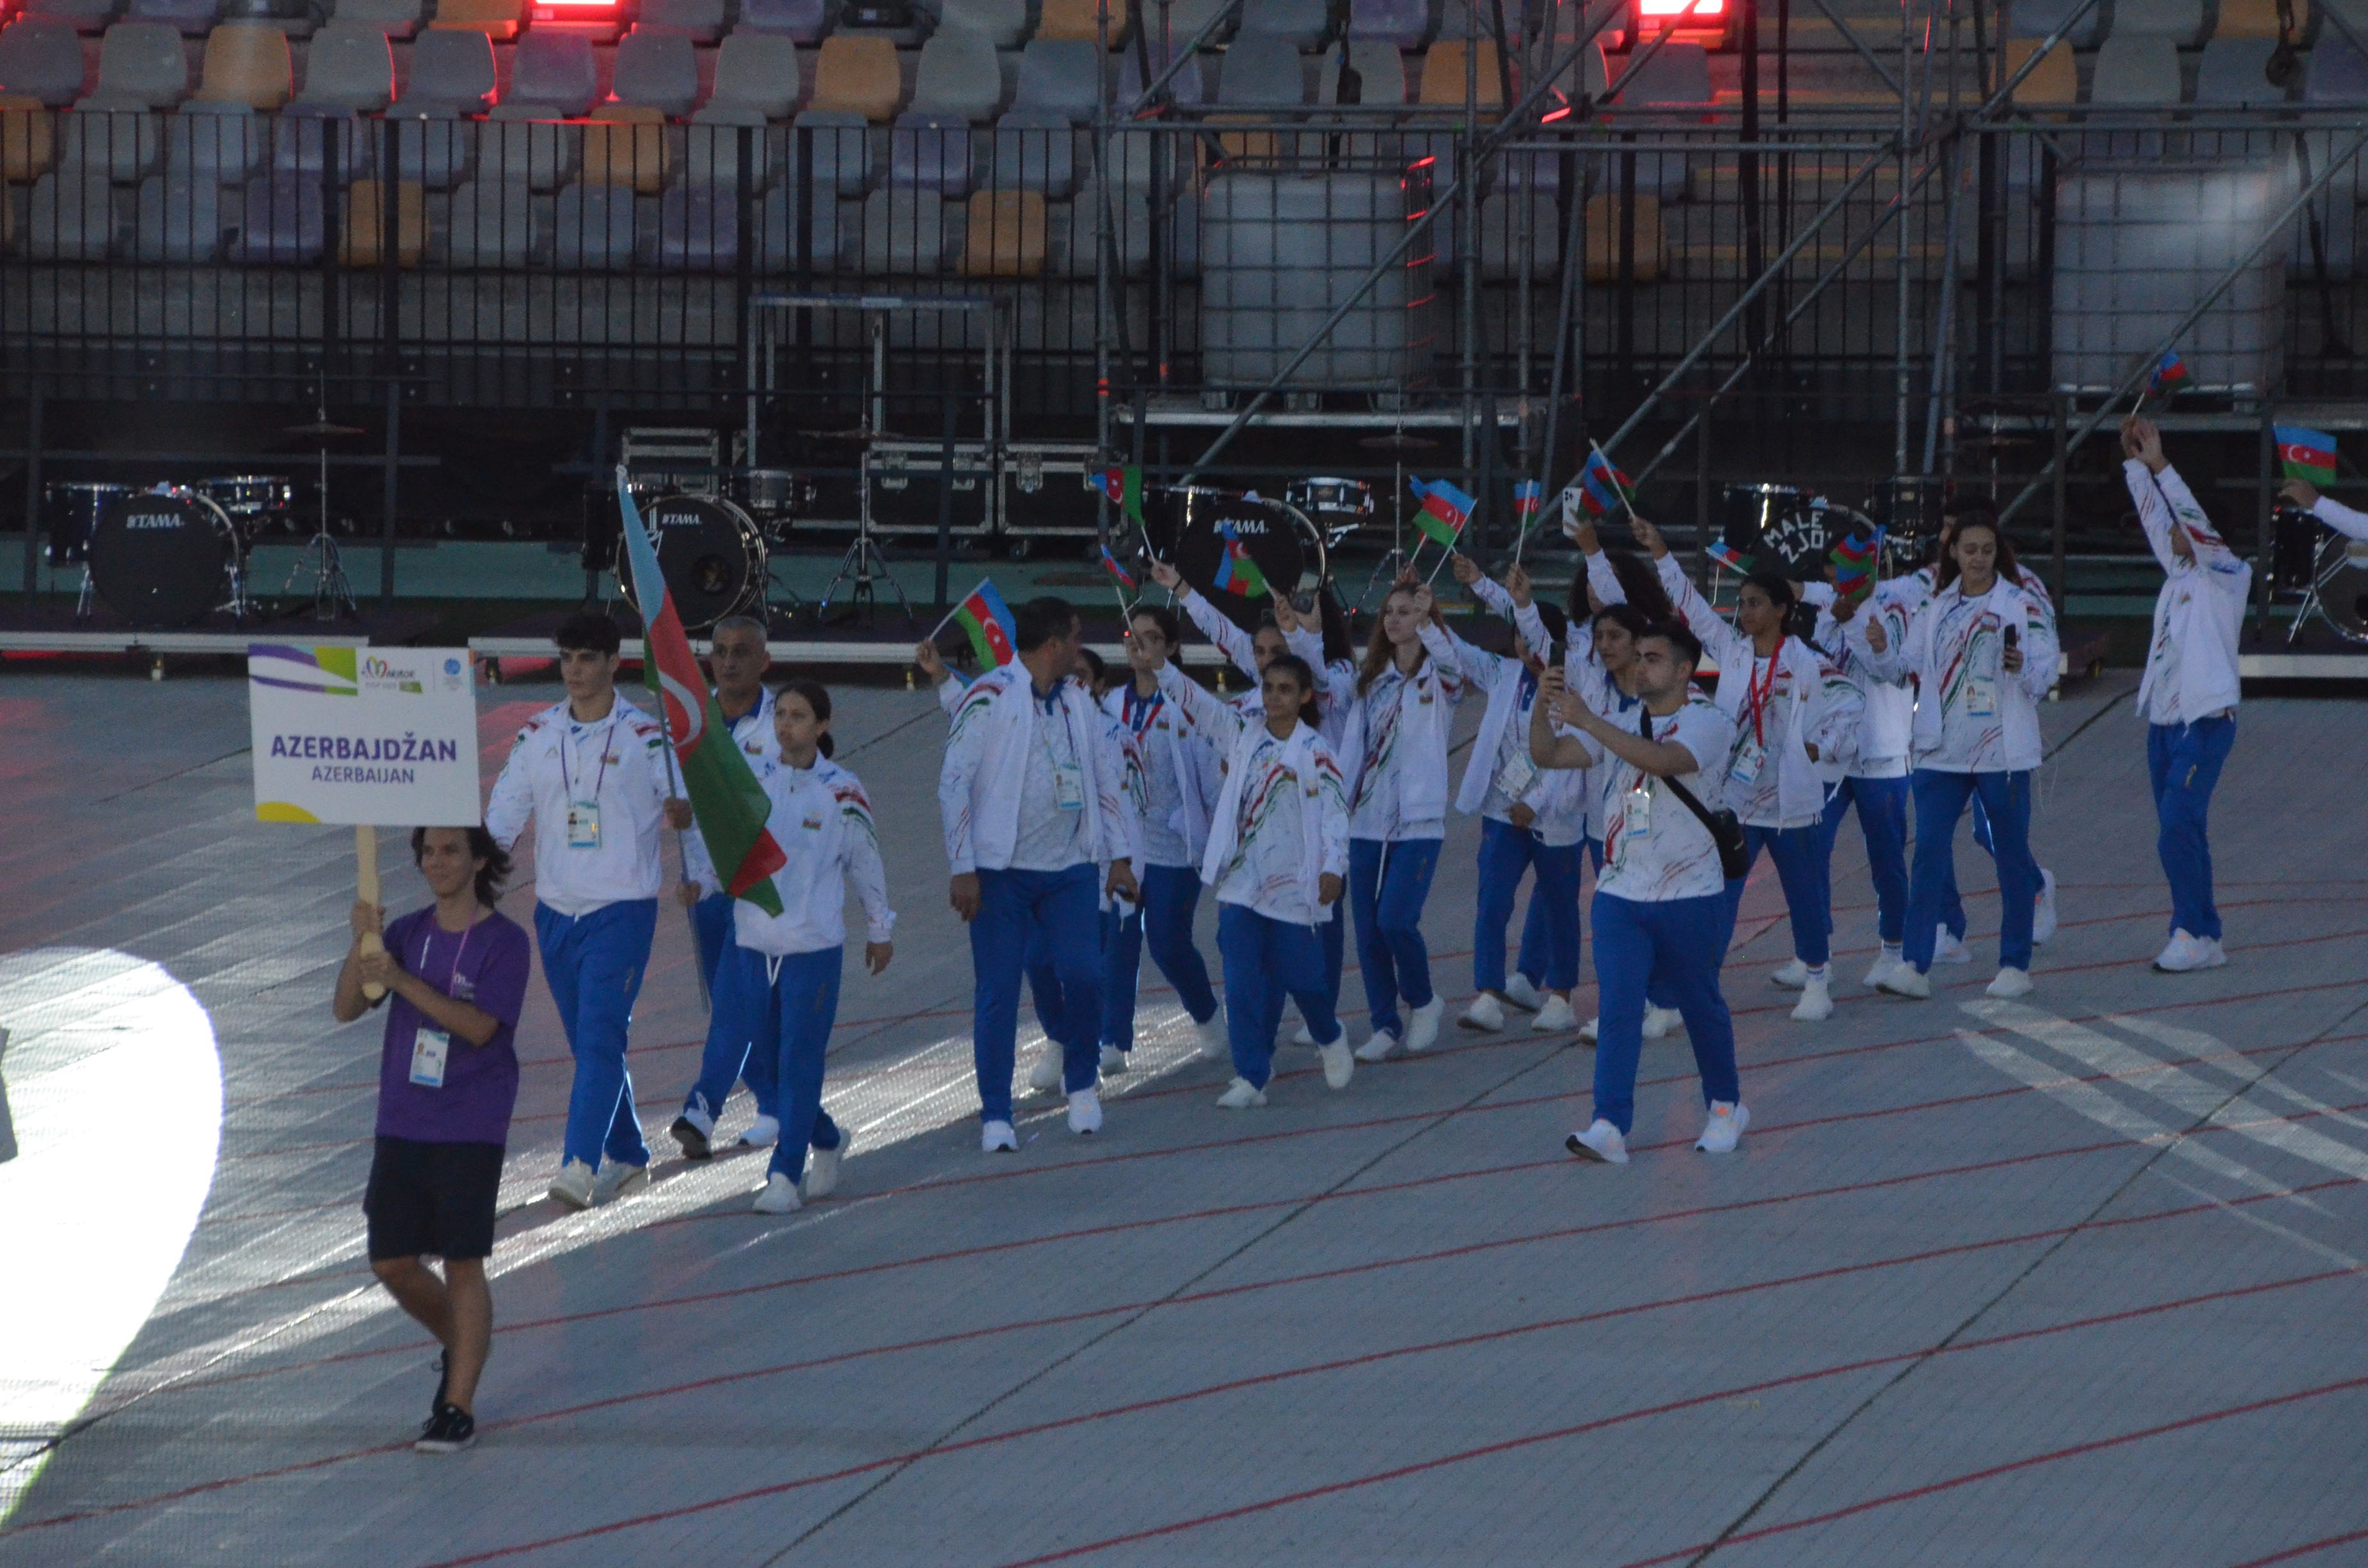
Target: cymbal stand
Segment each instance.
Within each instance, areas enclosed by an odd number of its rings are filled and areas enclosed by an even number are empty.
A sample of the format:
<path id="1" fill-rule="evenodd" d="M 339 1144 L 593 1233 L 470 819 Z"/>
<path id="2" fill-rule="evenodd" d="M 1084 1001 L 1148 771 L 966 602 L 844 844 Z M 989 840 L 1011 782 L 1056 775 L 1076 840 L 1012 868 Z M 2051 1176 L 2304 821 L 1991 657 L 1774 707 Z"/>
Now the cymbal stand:
<path id="1" fill-rule="evenodd" d="M 1375 565 L 1358 601 L 1357 608 L 1364 609 L 1378 589 L 1386 597 L 1387 588 L 1409 564 L 1403 540 L 1403 504 L 1406 488 L 1404 452 L 1400 449 L 1394 458 L 1393 510 L 1393 544 Z"/>
<path id="2" fill-rule="evenodd" d="M 868 619 L 875 607 L 875 583 L 884 580 L 898 599 L 909 626 L 916 624 L 909 599 L 889 569 L 885 556 L 872 534 L 872 498 L 869 474 L 871 444 L 884 433 L 884 317 L 875 312 L 871 316 L 872 394 L 865 399 L 858 450 L 858 530 L 815 607 L 816 620 L 825 616 L 842 584 L 852 580 L 847 598 L 855 615 Z"/>
<path id="3" fill-rule="evenodd" d="M 318 528 L 299 552 L 281 594 L 283 597 L 294 597 L 298 579 L 309 572 L 313 581 L 313 616 L 317 620 L 327 621 L 342 618 L 359 619 L 358 604 L 342 564 L 340 550 L 330 529 L 329 510 L 327 432 L 332 428 L 326 419 L 324 389 L 316 403 L 315 430 L 321 433 L 318 452 Z M 233 565 L 234 584 L 244 574 Z"/>

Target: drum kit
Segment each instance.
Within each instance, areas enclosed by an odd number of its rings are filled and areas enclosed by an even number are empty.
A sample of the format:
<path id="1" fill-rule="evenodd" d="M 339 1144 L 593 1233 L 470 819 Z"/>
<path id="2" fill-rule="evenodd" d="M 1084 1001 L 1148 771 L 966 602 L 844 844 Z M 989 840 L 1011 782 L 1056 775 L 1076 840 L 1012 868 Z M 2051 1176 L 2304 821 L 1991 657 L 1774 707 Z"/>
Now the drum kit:
<path id="1" fill-rule="evenodd" d="M 1795 578 L 1821 580 L 1834 547 L 1853 534 L 1871 535 L 1877 531 L 1875 523 L 1862 511 L 1833 502 L 1822 494 L 1796 486 L 1762 483 L 1728 485 L 1724 492 L 1721 539 L 1730 546 Z M 1884 532 L 1884 558 L 1879 575 L 1893 576 L 1918 565 L 1917 539 L 1905 529 Z"/>
<path id="2" fill-rule="evenodd" d="M 2368 643 L 2368 541 L 2353 540 L 2325 528 L 2315 517 L 2296 507 L 2280 504 L 2273 515 L 2271 581 L 2272 591 L 2283 597 L 2301 596 L 2297 610 L 2289 627 L 2288 646 L 2299 641 L 2307 623 L 2317 619 L 2346 643 Z"/>
<path id="3" fill-rule="evenodd" d="M 85 567 L 76 619 L 90 619 L 96 602 L 103 602 L 134 627 L 185 628 L 225 608 L 242 622 L 257 608 L 246 595 L 246 559 L 256 539 L 290 524 L 295 487 L 287 476 L 242 474 L 202 479 L 186 485 L 161 483 L 143 489 L 110 483 L 65 482 L 46 485 L 47 558 L 51 564 Z"/>
<path id="4" fill-rule="evenodd" d="M 737 613 L 760 616 L 776 601 L 798 608 L 802 601 L 772 576 L 771 553 L 785 545 L 796 519 L 815 503 L 816 486 L 807 476 L 784 470 L 742 470 L 727 474 L 717 494 L 677 488 L 677 475 L 627 481 L 645 528 L 651 531 L 661 570 L 686 631 L 696 634 Z M 586 564 L 595 570 L 615 566 L 619 516 L 612 487 L 598 486 L 599 537 L 586 539 Z M 630 572 L 619 571 L 621 596 L 639 611 Z"/>

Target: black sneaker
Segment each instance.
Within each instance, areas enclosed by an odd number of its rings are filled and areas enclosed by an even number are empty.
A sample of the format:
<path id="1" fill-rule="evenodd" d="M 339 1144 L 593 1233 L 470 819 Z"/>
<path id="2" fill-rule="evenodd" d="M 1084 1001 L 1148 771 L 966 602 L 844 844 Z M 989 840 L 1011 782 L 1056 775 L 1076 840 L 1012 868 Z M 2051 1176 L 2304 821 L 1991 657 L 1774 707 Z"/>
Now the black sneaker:
<path id="1" fill-rule="evenodd" d="M 416 1450 L 425 1453 L 454 1453 L 472 1446 L 476 1440 L 475 1424 L 470 1413 L 450 1403 L 441 1403 L 422 1436 L 413 1444 Z"/>
<path id="2" fill-rule="evenodd" d="M 669 1131 L 678 1143 L 686 1159 L 692 1161 L 703 1161 L 711 1158 L 712 1153 L 709 1137 L 686 1117 L 677 1117 L 671 1125 Z"/>

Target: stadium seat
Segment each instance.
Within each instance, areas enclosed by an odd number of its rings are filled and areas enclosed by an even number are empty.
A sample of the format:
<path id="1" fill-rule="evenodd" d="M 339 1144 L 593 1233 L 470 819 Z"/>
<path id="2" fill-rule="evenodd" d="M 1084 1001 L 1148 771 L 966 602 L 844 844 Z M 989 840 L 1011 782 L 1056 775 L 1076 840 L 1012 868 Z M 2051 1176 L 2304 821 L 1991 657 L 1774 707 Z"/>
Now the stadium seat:
<path id="1" fill-rule="evenodd" d="M 1039 38 L 1028 42 L 1020 56 L 1012 108 L 1059 114 L 1072 124 L 1084 124 L 1093 119 L 1100 97 L 1102 74 L 1094 46 L 1087 40 Z"/>
<path id="2" fill-rule="evenodd" d="M 247 264 L 317 264 L 324 249 L 324 231 L 321 181 L 314 176 L 281 172 L 252 181 L 245 187 L 241 221 L 226 253 L 229 260 Z"/>
<path id="3" fill-rule="evenodd" d="M 425 249 L 427 230 L 425 191 L 417 182 L 396 181 L 391 224 L 386 212 L 385 183 L 372 179 L 359 179 L 347 187 L 339 235 L 338 264 L 350 268 L 377 268 L 386 264 L 388 244 L 392 241 L 394 265 L 403 270 L 418 267 Z"/>
<path id="4" fill-rule="evenodd" d="M 564 32 L 529 31 L 512 54 L 509 89 L 495 112 L 509 118 L 573 119 L 585 115 L 598 97 L 599 73 L 593 40 L 585 35 Z"/>
<path id="5" fill-rule="evenodd" d="M 902 103 L 903 86 L 894 47 L 882 38 L 836 35 L 824 41 L 816 59 L 813 93 L 808 105 L 809 111 L 852 114 L 870 123 L 882 124 L 893 119 Z"/>
<path id="6" fill-rule="evenodd" d="M 996 188 L 1030 190 L 1063 198 L 1074 189 L 1077 177 L 1076 131 L 1064 114 L 1017 107 L 1003 116 L 995 128 L 992 144 L 990 184 Z"/>
<path id="7" fill-rule="evenodd" d="M 1316 71 L 1316 101 L 1324 104 L 1352 103 L 1372 106 L 1396 107 L 1406 103 L 1406 79 L 1403 57 L 1394 44 L 1369 39 L 1349 39 L 1334 45 L 1322 57 Z"/>
<path id="8" fill-rule="evenodd" d="M 518 38 L 525 23 L 526 0 L 438 0 L 436 17 L 430 25 L 431 30 L 478 32 L 495 41 L 510 41 Z"/>
<path id="9" fill-rule="evenodd" d="M 725 0 L 643 0 L 634 28 L 634 33 L 677 37 L 710 45 L 723 35 L 726 20 Z"/>
<path id="10" fill-rule="evenodd" d="M 50 108 L 65 108 L 82 94 L 86 72 L 79 36 L 71 22 L 29 17 L 0 28 L 0 92 L 11 97 L 32 98 Z"/>
<path id="11" fill-rule="evenodd" d="M 790 179 L 812 179 L 819 189 L 838 196 L 858 196 L 869 190 L 882 177 L 886 152 L 886 132 L 875 131 L 865 117 L 849 111 L 809 108 L 797 115 L 787 148 Z"/>
<path id="12" fill-rule="evenodd" d="M 56 151 L 52 114 L 37 97 L 0 95 L 0 178 L 10 184 L 21 184 L 35 179 L 54 166 Z M 0 207 L 15 210 L 6 192 L 0 192 Z"/>
<path id="13" fill-rule="evenodd" d="M 128 254 L 140 262 L 210 263 L 218 258 L 222 246 L 221 186 L 211 179 L 198 179 L 170 170 L 143 179 L 137 189 Z"/>
<path id="14" fill-rule="evenodd" d="M 2052 109 L 2071 108 L 2078 103 L 2078 88 L 2077 61 L 2069 46 L 2057 45 L 2015 87 L 2011 100 L 2017 108 Z M 2029 60 L 2042 40 L 2011 38 L 2007 44 L 2007 74 L 2009 79 Z"/>
<path id="15" fill-rule="evenodd" d="M 2081 0 L 2012 0 L 2009 33 L 2010 39 L 2044 39 L 2053 34 L 2079 6 Z M 2101 3 L 2091 6 L 2064 41 L 2073 49 L 2085 50 L 2097 48 L 2106 35 L 2112 14 L 2111 6 Z"/>
<path id="16" fill-rule="evenodd" d="M 1198 55 L 1189 56 L 1166 84 L 1166 93 L 1176 105 L 1186 107 L 1202 105 L 1208 97 Z M 1142 97 L 1146 80 L 1136 52 L 1132 49 L 1123 52 L 1114 102 L 1122 114 Z M 1148 51 L 1153 62 L 1151 76 L 1156 79 L 1165 69 L 1167 57 L 1156 44 Z"/>
<path id="17" fill-rule="evenodd" d="M 946 28 L 963 28 L 985 37 L 995 50 L 1017 49 L 1028 34 L 1028 6 L 1024 0 L 940 0 L 938 8 L 940 33 Z"/>
<path id="18" fill-rule="evenodd" d="M 800 270 L 801 243 L 804 244 L 808 267 L 815 274 L 829 275 L 843 268 L 847 229 L 842 204 L 825 189 L 815 190 L 809 204 L 795 185 L 784 184 L 767 193 L 759 202 L 757 221 L 758 243 L 757 269 L 771 276 L 794 275 Z"/>
<path id="19" fill-rule="evenodd" d="M 1440 8 L 1437 0 L 1349 0 L 1346 33 L 1349 39 L 1385 43 L 1400 50 L 1417 50 L 1429 43 L 1439 28 Z"/>
<path id="20" fill-rule="evenodd" d="M 1672 40 L 1634 69 L 1626 62 L 1609 85 L 1614 106 L 1620 109 L 1665 108 L 1707 108 L 1713 101 L 1707 51 L 1702 44 Z M 1460 99 L 1460 83 L 1455 86 Z"/>
<path id="21" fill-rule="evenodd" d="M 655 227 L 643 234 L 643 265 L 665 271 L 728 271 L 738 265 L 739 202 L 734 187 L 694 181 L 680 184 L 666 191 L 658 201 Z"/>
<path id="22" fill-rule="evenodd" d="M 2178 104 L 2181 87 L 2178 46 L 2170 37 L 2132 33 L 2118 28 L 2096 55 L 2092 70 L 2090 102 L 2093 106 L 2157 107 Z"/>
<path id="23" fill-rule="evenodd" d="M 499 181 L 468 181 L 453 188 L 440 250 L 450 265 L 463 267 L 526 267 L 550 252 L 549 237 L 539 231 L 529 193 L 519 184 Z"/>
<path id="24" fill-rule="evenodd" d="M 950 22 L 938 29 L 919 51 L 913 94 L 908 108 L 913 112 L 953 117 L 973 124 L 991 120 L 1002 106 L 1002 76 L 998 54 L 985 34 Z"/>
<path id="25" fill-rule="evenodd" d="M 1047 241 L 1046 205 L 1042 193 L 1030 190 L 977 191 L 970 197 L 966 211 L 964 249 L 960 270 L 963 276 L 978 278 L 1035 278 L 1045 269 Z"/>
<path id="26" fill-rule="evenodd" d="M 2288 88 L 2271 85 L 2264 72 L 2277 45 L 2273 38 L 2245 37 L 2230 38 L 2216 35 L 2203 50 L 2197 69 L 2194 102 L 2201 107 L 2259 108 L 2287 102 Z"/>
<path id="27" fill-rule="evenodd" d="M 689 114 L 699 97 L 699 71 L 695 50 L 689 35 L 652 33 L 638 29 L 619 41 L 613 57 L 611 96 L 618 104 L 658 109 L 665 118 L 678 119 Z"/>
<path id="28" fill-rule="evenodd" d="M 430 191 L 450 191 L 472 175 L 483 129 L 478 123 L 453 116 L 404 116 L 391 112 L 386 118 L 394 124 L 398 178 L 420 183 Z"/>
<path id="29" fill-rule="evenodd" d="M 22 236 L 27 256 L 40 261 L 103 261 L 121 244 L 124 227 L 122 208 L 104 168 L 74 165 L 43 175 L 33 187 Z"/>
<path id="30" fill-rule="evenodd" d="M 1172 0 L 1169 11 L 1169 39 L 1175 47 L 1181 48 L 1200 35 L 1203 28 L 1226 9 L 1226 0 Z M 1224 44 L 1235 30 L 1239 17 L 1238 11 L 1233 11 L 1201 40 L 1201 47 Z"/>
<path id="31" fill-rule="evenodd" d="M 1272 37 L 1288 40 L 1297 51 L 1315 51 L 1328 40 L 1331 30 L 1329 8 L 1325 0 L 1244 0 L 1238 30 L 1242 37 Z"/>
<path id="32" fill-rule="evenodd" d="M 277 28 L 258 23 L 226 23 L 215 28 L 207 39 L 200 87 L 194 97 L 199 103 L 241 105 L 257 111 L 276 110 L 288 103 L 293 91 L 291 58 L 287 36 Z"/>
<path id="33" fill-rule="evenodd" d="M 21 18 L 54 21 L 72 27 L 80 34 L 92 35 L 102 33 L 114 21 L 122 0 L 30 0 L 19 14 Z"/>
<path id="34" fill-rule="evenodd" d="M 1505 189 L 1482 199 L 1479 210 L 1479 278 L 1483 283 L 1549 278 L 1558 275 L 1563 221 L 1560 205 L 1552 194 Z M 1459 264 L 1462 227 L 1443 214 L 1436 231 L 1434 276 L 1442 276 Z M 1529 228 L 1525 244 L 1521 229 L 1525 210 Z M 1521 258 L 1526 254 L 1529 259 L 1525 272 Z"/>
<path id="35" fill-rule="evenodd" d="M 388 36 L 409 40 L 416 32 L 423 10 L 422 0 L 336 0 L 333 22 L 338 24 L 374 28 Z"/>
<path id="36" fill-rule="evenodd" d="M 1621 229 L 1619 198 L 1610 193 L 1590 198 L 1586 208 L 1585 278 L 1590 284 L 1615 284 L 1619 281 Z M 1632 278 L 1637 283 L 1657 282 L 1665 270 L 1662 224 L 1659 201 L 1651 196 L 1638 195 L 1633 200 Z"/>
<path id="37" fill-rule="evenodd" d="M 860 233 L 854 247 L 860 273 L 870 275 L 935 277 L 946 272 L 950 256 L 960 250 L 962 208 L 952 207 L 931 191 L 905 187 L 874 191 L 863 204 Z"/>
<path id="38" fill-rule="evenodd" d="M 715 56 L 712 91 L 707 104 L 691 118 L 698 123 L 739 124 L 785 119 L 792 114 L 804 93 L 795 41 L 784 36 L 740 31 L 724 38 Z"/>
<path id="39" fill-rule="evenodd" d="M 203 37 L 214 27 L 219 16 L 218 0 L 131 0 L 124 13 L 126 21 L 166 25 L 186 36 Z"/>
<path id="40" fill-rule="evenodd" d="M 1101 0 L 1041 0 L 1034 39 L 1097 41 L 1099 37 Z M 1108 19 L 1110 47 L 1117 50 L 1130 39 L 1133 7 L 1111 6 Z"/>
<path id="41" fill-rule="evenodd" d="M 222 24 L 266 24 L 294 39 L 310 38 L 319 22 L 311 0 L 222 0 L 219 17 Z"/>
<path id="42" fill-rule="evenodd" d="M 375 173 L 381 121 L 321 106 L 293 106 L 268 124 L 271 126 L 270 172 L 276 175 L 301 175 L 317 183 L 333 155 L 336 161 L 340 184 Z"/>
<path id="43" fill-rule="evenodd" d="M 2323 36 L 2311 54 L 2302 101 L 2309 104 L 2351 105 L 2368 103 L 2368 60 L 2344 38 Z"/>
<path id="44" fill-rule="evenodd" d="M 484 113 L 493 101 L 496 81 L 495 63 L 489 36 L 477 30 L 430 30 L 421 35 L 412 46 L 408 79 L 393 112 L 406 115 L 448 116 Z"/>
<path id="45" fill-rule="evenodd" d="M 218 185 L 241 186 L 263 172 L 271 147 L 273 120 L 245 105 L 191 101 L 165 124 L 164 172 L 186 172 L 195 178 L 211 179 Z"/>
<path id="46" fill-rule="evenodd" d="M 637 199 L 631 189 L 618 186 L 575 184 L 559 192 L 554 226 L 554 263 L 563 269 L 618 270 L 631 267 L 638 256 Z"/>
<path id="47" fill-rule="evenodd" d="M 102 41 L 99 67 L 94 91 L 76 107 L 110 109 L 154 109 L 176 107 L 188 93 L 188 62 L 179 32 L 168 24 L 152 21 L 125 21 L 109 28 Z"/>
<path id="48" fill-rule="evenodd" d="M 670 180 L 673 167 L 673 149 L 662 112 L 652 108 L 613 104 L 598 108 L 583 130 L 584 148 L 580 179 L 583 183 L 622 187 L 644 195 L 657 195 Z"/>
<path id="49" fill-rule="evenodd" d="M 788 164 L 784 149 L 788 132 L 755 118 L 742 123 L 706 118 L 703 110 L 701 119 L 682 131 L 687 182 L 734 188 L 741 178 L 741 143 L 745 135 L 748 145 L 748 176 L 752 189 L 761 192 L 768 188 Z"/>
<path id="50" fill-rule="evenodd" d="M 1259 109 L 1271 112 L 1300 108 L 1308 102 L 1308 85 L 1298 50 L 1288 40 L 1276 36 L 1245 35 L 1226 51 L 1219 85 L 1218 103 L 1221 107 Z"/>
<path id="51" fill-rule="evenodd" d="M 741 0 L 735 34 L 780 34 L 806 45 L 820 43 L 830 31 L 837 9 L 828 0 Z"/>
<path id="52" fill-rule="evenodd" d="M 2276 40 L 2280 35 L 2277 0 L 2218 0 L 2216 21 L 2211 36 L 2214 42 L 2225 40 Z M 2293 38 L 2297 46 L 2305 40 L 2310 19 L 2308 0 L 2292 0 Z"/>
<path id="53" fill-rule="evenodd" d="M 906 187 L 934 192 L 942 197 L 959 199 L 967 195 L 973 183 L 971 127 L 967 119 L 956 115 L 908 112 L 898 117 L 889 134 L 890 151 L 886 180 L 892 187 Z"/>
<path id="54" fill-rule="evenodd" d="M 864 37 L 882 40 L 901 49 L 917 47 L 934 25 L 934 13 L 917 0 L 842 0 L 834 36 Z"/>
<path id="55" fill-rule="evenodd" d="M 2207 23 L 2206 0 L 2114 0 L 2110 42 L 2141 39 L 2168 40 L 2180 48 L 2194 45 L 2203 38 Z"/>
<path id="56" fill-rule="evenodd" d="M 376 113 L 385 110 L 393 95 L 394 76 L 392 48 L 385 34 L 371 25 L 340 21 L 324 26 L 312 40 L 307 53 L 307 70 L 304 84 L 295 101 L 355 113 Z"/>

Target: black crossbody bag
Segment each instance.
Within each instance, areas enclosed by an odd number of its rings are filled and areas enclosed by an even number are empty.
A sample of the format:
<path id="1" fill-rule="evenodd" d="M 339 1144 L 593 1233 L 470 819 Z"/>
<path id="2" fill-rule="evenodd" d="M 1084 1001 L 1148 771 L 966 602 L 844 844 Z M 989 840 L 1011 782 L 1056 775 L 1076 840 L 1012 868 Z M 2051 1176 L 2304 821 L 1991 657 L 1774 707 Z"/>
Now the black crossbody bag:
<path id="1" fill-rule="evenodd" d="M 1745 876 L 1749 869 L 1749 858 L 1742 824 L 1735 811 L 1723 807 L 1714 812 L 1705 809 L 1692 792 L 1671 776 L 1660 778 L 1711 835 L 1719 855 L 1724 878 L 1731 882 Z M 1640 735 L 1649 742 L 1655 741 L 1650 725 L 1649 710 L 1639 705 Z"/>

